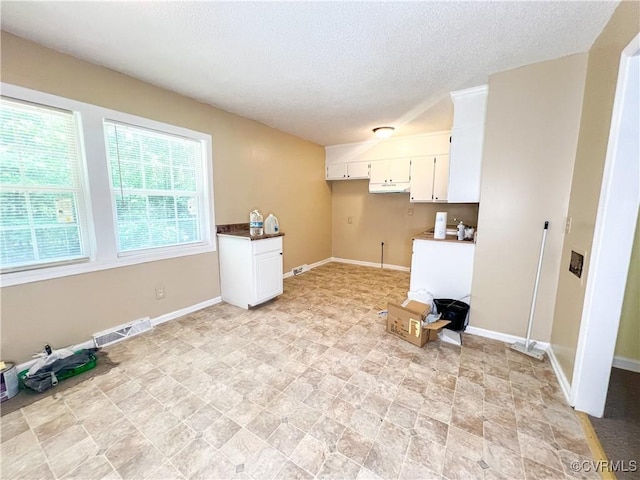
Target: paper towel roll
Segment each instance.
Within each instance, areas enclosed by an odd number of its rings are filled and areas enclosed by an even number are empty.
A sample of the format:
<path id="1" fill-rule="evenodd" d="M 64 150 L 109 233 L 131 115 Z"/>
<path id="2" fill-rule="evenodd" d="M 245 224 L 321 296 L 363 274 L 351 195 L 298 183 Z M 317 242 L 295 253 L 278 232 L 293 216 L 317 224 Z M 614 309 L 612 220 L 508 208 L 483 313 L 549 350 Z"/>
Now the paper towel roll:
<path id="1" fill-rule="evenodd" d="M 447 217 L 447 212 L 437 212 L 436 214 L 434 232 L 434 239 L 446 239 Z"/>

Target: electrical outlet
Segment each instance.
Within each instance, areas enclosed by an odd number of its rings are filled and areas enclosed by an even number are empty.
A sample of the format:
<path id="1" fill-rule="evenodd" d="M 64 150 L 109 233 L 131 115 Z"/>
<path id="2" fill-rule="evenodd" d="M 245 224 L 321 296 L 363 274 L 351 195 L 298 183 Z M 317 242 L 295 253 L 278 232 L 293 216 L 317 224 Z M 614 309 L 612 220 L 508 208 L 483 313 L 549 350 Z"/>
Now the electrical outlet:
<path id="1" fill-rule="evenodd" d="M 347 220 L 348 224 L 352 224 L 352 218 L 350 215 Z"/>
<path id="2" fill-rule="evenodd" d="M 165 298 L 166 294 L 164 285 L 158 285 L 155 287 L 156 299 L 160 300 Z"/>
<path id="3" fill-rule="evenodd" d="M 413 208 L 409 208 L 408 211 L 408 216 L 413 216 Z"/>
<path id="4" fill-rule="evenodd" d="M 569 234 L 571 230 L 572 217 L 567 217 L 565 228 L 565 234 Z"/>

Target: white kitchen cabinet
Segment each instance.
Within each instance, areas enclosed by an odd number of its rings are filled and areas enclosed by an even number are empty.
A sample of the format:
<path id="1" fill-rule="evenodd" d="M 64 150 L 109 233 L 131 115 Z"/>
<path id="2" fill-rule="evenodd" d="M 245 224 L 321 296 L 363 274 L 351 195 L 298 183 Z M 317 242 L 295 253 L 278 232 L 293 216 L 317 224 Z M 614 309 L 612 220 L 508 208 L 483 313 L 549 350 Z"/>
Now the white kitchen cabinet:
<path id="1" fill-rule="evenodd" d="M 447 155 L 411 158 L 410 174 L 411 178 L 410 183 L 410 202 L 443 202 L 447 201 L 449 177 L 449 158 Z"/>
<path id="2" fill-rule="evenodd" d="M 435 157 L 434 167 L 433 196 L 433 201 L 439 202 L 447 201 L 448 197 L 448 191 L 450 178 L 449 163 L 449 156 L 445 155 Z"/>
<path id="3" fill-rule="evenodd" d="M 400 158 L 398 159 L 392 159 L 372 161 L 370 165 L 370 183 L 384 184 L 385 183 L 408 183 L 410 179 L 410 158 Z"/>
<path id="4" fill-rule="evenodd" d="M 419 157 L 411 159 L 410 172 L 411 177 L 410 182 L 410 202 L 430 202 L 433 198 L 433 185 L 434 157 Z"/>
<path id="5" fill-rule="evenodd" d="M 347 164 L 333 164 L 326 166 L 326 180 L 345 180 L 347 175 Z"/>
<path id="6" fill-rule="evenodd" d="M 454 117 L 451 135 L 450 167 L 448 201 L 452 203 L 476 203 L 480 201 L 480 188 L 486 105 L 488 92 L 487 85 L 450 93 L 454 106 Z"/>
<path id="7" fill-rule="evenodd" d="M 369 162 L 349 162 L 351 163 L 328 164 L 326 167 L 326 180 L 344 180 L 365 179 L 369 178 Z"/>
<path id="8" fill-rule="evenodd" d="M 436 298 L 447 298 L 461 300 L 470 304 L 469 297 L 471 290 L 475 244 L 467 241 L 425 240 L 416 238 L 413 242 L 413 247 L 410 278 L 410 291 L 424 289 L 432 294 Z"/>
<path id="9" fill-rule="evenodd" d="M 347 179 L 369 179 L 369 162 L 353 162 L 347 164 Z"/>
<path id="10" fill-rule="evenodd" d="M 248 237 L 229 234 L 218 234 L 221 292 L 222 300 L 233 305 L 247 309 L 269 300 L 283 293 L 283 263 L 282 236 L 253 240 Z"/>

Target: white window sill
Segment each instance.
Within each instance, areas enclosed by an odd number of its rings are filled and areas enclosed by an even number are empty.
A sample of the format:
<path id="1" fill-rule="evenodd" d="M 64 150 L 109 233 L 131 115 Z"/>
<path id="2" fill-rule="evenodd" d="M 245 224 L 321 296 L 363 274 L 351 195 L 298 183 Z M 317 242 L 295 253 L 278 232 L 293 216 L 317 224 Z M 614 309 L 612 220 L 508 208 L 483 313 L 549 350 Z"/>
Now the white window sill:
<path id="1" fill-rule="evenodd" d="M 216 251 L 215 244 L 200 244 L 200 245 L 154 252 L 150 251 L 138 254 L 129 254 L 116 259 L 99 261 L 95 260 L 67 265 L 1 274 L 0 279 L 0 287 L 7 287 L 75 275 L 151 262 L 207 253 Z"/>

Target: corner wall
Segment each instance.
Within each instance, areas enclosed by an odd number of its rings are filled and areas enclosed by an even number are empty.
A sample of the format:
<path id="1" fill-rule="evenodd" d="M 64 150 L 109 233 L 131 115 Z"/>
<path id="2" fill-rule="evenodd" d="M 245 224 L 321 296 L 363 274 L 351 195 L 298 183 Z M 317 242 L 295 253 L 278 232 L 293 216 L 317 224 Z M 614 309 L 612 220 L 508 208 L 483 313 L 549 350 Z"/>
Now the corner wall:
<path id="1" fill-rule="evenodd" d="M 522 337 L 526 334 L 544 223 L 550 220 L 534 320 L 533 339 L 546 342 L 550 339 L 554 303 L 571 181 L 577 143 L 587 61 L 585 53 L 526 66 L 489 77 L 489 87 L 483 156 L 480 208 L 472 290 L 470 325 Z"/>
<path id="2" fill-rule="evenodd" d="M 564 239 L 555 305 L 551 343 L 556 357 L 568 381 L 572 381 L 588 273 L 588 264 L 593 238 L 601 185 L 608 143 L 621 52 L 640 31 L 640 1 L 622 1 L 589 52 L 587 73 L 578 143 L 569 201 L 568 216 L 572 218 L 571 232 Z M 587 252 L 582 282 L 567 270 L 572 249 Z"/>
<path id="3" fill-rule="evenodd" d="M 250 209 L 259 208 L 265 215 L 272 212 L 279 218 L 284 237 L 284 271 L 301 264 L 317 262 L 331 256 L 331 191 L 324 179 L 324 147 L 110 70 L 49 49 L 2 31 L 1 44 L 1 81 L 105 107 L 207 133 L 212 137 L 216 224 L 247 222 Z M 218 257 L 215 253 L 178 258 L 15 286 L 1 288 L 2 359 L 23 362 L 47 343 L 58 348 L 87 340 L 95 332 L 146 316 L 155 317 L 209 300 L 220 295 Z M 157 283 L 165 284 L 166 299 L 156 301 L 154 291 Z"/>

